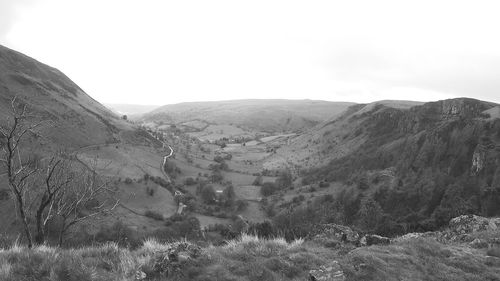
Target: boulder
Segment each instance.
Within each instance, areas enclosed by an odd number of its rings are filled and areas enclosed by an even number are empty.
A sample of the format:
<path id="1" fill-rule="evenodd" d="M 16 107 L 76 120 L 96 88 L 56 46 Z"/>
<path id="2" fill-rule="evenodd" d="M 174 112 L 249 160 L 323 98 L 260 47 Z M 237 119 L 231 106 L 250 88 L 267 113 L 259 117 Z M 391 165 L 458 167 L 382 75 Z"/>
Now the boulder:
<path id="1" fill-rule="evenodd" d="M 401 236 L 393 239 L 393 242 L 398 242 L 405 241 L 410 239 L 425 238 L 438 238 L 440 237 L 440 233 L 438 232 L 423 232 L 421 233 L 415 232 L 411 233 L 408 233 Z"/>
<path id="2" fill-rule="evenodd" d="M 497 230 L 500 226 L 500 218 L 487 218 L 479 216 L 473 215 L 463 215 L 458 217 L 451 219 L 449 223 L 449 230 L 457 234 L 465 234 L 474 233 L 480 231 L 492 231 Z"/>
<path id="3" fill-rule="evenodd" d="M 154 254 L 154 262 L 153 271 L 161 275 L 167 276 L 171 276 L 176 274 L 180 272 L 182 265 L 190 260 L 198 258 L 201 254 L 201 248 L 188 242 L 177 242 L 169 244 L 168 249 Z"/>
<path id="4" fill-rule="evenodd" d="M 473 215 L 463 215 L 457 217 L 450 220 L 448 228 L 442 232 L 442 239 L 450 241 L 471 243 L 476 239 L 472 234 L 479 232 L 486 231 L 497 231 L 500 226 L 500 218 L 487 218 L 479 216 Z"/>
<path id="5" fill-rule="evenodd" d="M 488 248 L 488 242 L 478 238 L 477 238 L 468 244 L 473 248 L 480 249 Z"/>
<path id="6" fill-rule="evenodd" d="M 354 244 L 358 244 L 360 239 L 359 233 L 346 226 L 335 224 L 323 224 L 318 226 L 312 231 L 311 236 L 312 240 L 326 241 L 330 241 L 335 240 Z"/>
<path id="7" fill-rule="evenodd" d="M 368 246 L 373 245 L 387 245 L 391 243 L 391 242 L 390 238 L 385 237 L 377 235 L 365 235 L 361 241 L 361 244 L 364 245 Z"/>
<path id="8" fill-rule="evenodd" d="M 144 271 L 139 270 L 137 271 L 136 272 L 134 277 L 135 277 L 134 279 L 138 281 L 146 279 L 147 275 L 146 277 L 146 273 L 142 272 Z"/>
<path id="9" fill-rule="evenodd" d="M 319 269 L 311 270 L 309 272 L 309 280 L 312 281 L 343 281 L 345 280 L 345 276 L 339 265 L 337 261 L 333 261 L 333 262 L 327 265 L 322 265 Z"/>

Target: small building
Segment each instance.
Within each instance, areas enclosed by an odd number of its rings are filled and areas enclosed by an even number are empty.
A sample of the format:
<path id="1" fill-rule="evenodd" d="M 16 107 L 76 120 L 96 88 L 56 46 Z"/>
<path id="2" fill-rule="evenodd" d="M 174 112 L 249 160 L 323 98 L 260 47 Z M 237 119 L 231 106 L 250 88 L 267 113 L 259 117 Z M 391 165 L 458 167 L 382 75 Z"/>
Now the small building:
<path id="1" fill-rule="evenodd" d="M 220 203 L 223 199 L 224 201 L 224 190 L 218 189 L 215 192 L 215 202 Z"/>

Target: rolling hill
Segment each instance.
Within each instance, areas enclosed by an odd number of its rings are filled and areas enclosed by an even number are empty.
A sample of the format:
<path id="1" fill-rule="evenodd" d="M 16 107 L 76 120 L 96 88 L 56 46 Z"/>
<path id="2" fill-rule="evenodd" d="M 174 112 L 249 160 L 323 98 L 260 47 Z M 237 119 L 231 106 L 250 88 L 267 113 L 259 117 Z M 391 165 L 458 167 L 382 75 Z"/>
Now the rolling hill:
<path id="1" fill-rule="evenodd" d="M 294 168 L 303 178 L 303 183 L 324 181 L 344 183 L 350 187 L 339 199 L 344 208 L 344 223 L 362 225 L 362 210 L 370 209 L 372 213 L 379 213 L 380 224 L 364 230 L 389 234 L 435 229 L 447 223 L 451 217 L 463 214 L 474 214 L 492 216 L 500 214 L 500 137 L 500 106 L 494 103 L 465 98 L 458 98 L 410 106 L 403 106 L 385 102 L 365 105 L 354 105 L 340 116 L 319 125 L 309 132 L 294 139 L 290 147 L 281 147 L 275 156 L 268 159 L 264 166 L 270 168 Z"/>
<path id="2" fill-rule="evenodd" d="M 139 120 L 143 122 L 155 122 L 159 124 L 171 124 L 182 125 L 201 128 L 211 125 L 233 125 L 247 131 L 259 131 L 271 133 L 280 132 L 294 132 L 303 131 L 327 119 L 340 113 L 354 103 L 340 102 L 334 102 L 307 100 L 233 100 L 229 101 L 205 102 L 197 102 L 183 103 L 163 106 L 153 111 L 142 116 Z"/>

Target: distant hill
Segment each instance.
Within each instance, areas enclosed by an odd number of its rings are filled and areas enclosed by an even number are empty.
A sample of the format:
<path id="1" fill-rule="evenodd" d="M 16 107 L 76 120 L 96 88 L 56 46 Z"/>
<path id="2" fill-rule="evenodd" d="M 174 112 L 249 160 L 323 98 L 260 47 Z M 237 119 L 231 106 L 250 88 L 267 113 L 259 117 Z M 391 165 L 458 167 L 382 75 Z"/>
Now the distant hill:
<path id="1" fill-rule="evenodd" d="M 154 105 L 148 105 L 126 104 L 104 104 L 105 106 L 117 114 L 122 115 L 139 115 L 144 114 L 150 112 L 159 107 L 160 106 Z"/>
<path id="2" fill-rule="evenodd" d="M 129 126 L 116 115 L 89 96 L 79 87 L 60 71 L 13 50 L 0 46 L 0 122 L 5 122 L 9 116 L 12 97 L 16 96 L 18 101 L 27 105 L 30 113 L 38 120 L 49 120 L 55 125 L 44 129 L 44 136 L 48 139 L 46 144 L 57 147 L 76 148 L 89 145 L 115 141 L 119 131 Z"/>
<path id="3" fill-rule="evenodd" d="M 178 124 L 200 121 L 208 124 L 225 125 L 233 125 L 245 130 L 269 132 L 293 132 L 302 131 L 311 127 L 331 117 L 339 114 L 354 103 L 344 102 L 335 102 L 308 100 L 238 100 L 207 102 L 197 102 L 183 103 L 163 106 L 141 117 L 140 120 L 144 122 L 155 122 L 161 124 Z"/>
<path id="4" fill-rule="evenodd" d="M 300 172 L 306 182 L 331 181 L 341 181 L 352 187 L 349 199 L 341 199 L 349 211 L 345 218 L 347 224 L 359 222 L 359 209 L 369 197 L 375 200 L 372 206 L 379 206 L 383 213 L 384 222 L 377 231 L 388 234 L 434 229 L 448 222 L 451 217 L 469 213 L 491 216 L 500 214 L 500 105 L 494 103 L 466 98 L 458 98 L 410 106 L 399 106 L 385 102 L 352 106 L 340 116 L 322 123 L 309 132 L 294 139 L 291 146 L 279 149 L 276 156 L 269 159 L 265 166 L 272 168 L 287 166 Z"/>

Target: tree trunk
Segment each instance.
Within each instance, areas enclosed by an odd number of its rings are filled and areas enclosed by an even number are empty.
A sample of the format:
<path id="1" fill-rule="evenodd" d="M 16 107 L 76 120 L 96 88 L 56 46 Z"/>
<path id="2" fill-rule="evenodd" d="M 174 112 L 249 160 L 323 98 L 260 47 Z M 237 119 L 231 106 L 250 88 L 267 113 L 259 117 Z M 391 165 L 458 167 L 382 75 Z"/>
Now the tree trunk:
<path id="1" fill-rule="evenodd" d="M 38 245 L 40 245 L 44 243 L 45 239 L 45 234 L 44 227 L 42 222 L 42 218 L 43 210 L 38 209 L 36 216 L 36 225 L 37 233 L 35 237 L 35 243 Z"/>
<path id="2" fill-rule="evenodd" d="M 67 228 L 66 224 L 66 220 L 64 218 L 63 221 L 59 231 L 58 244 L 59 247 L 62 247 L 64 235 Z"/>
<path id="3" fill-rule="evenodd" d="M 29 226 L 26 215 L 24 211 L 24 206 L 22 198 L 20 194 L 16 193 L 16 197 L 18 202 L 19 212 L 23 225 L 28 244 L 28 248 L 32 248 L 33 245 L 31 232 Z"/>

